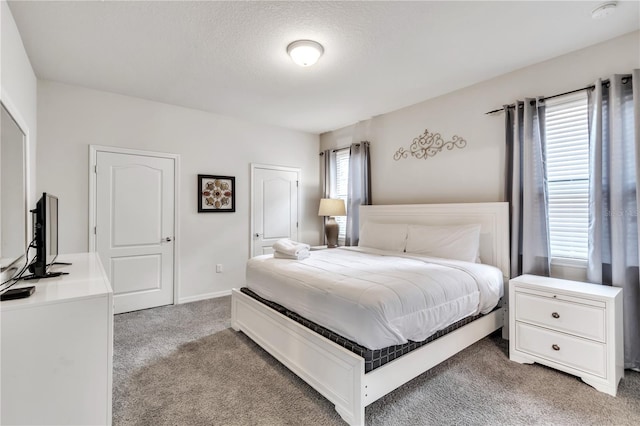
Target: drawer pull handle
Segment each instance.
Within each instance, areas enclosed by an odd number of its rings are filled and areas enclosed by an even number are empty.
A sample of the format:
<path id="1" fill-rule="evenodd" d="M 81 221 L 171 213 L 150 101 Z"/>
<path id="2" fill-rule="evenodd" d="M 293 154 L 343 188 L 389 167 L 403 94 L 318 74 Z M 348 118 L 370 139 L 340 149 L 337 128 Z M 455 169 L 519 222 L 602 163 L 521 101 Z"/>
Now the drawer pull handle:
<path id="1" fill-rule="evenodd" d="M 552 347 L 553 350 L 558 351 L 560 350 L 560 348 L 557 344 L 553 344 Z"/>
<path id="2" fill-rule="evenodd" d="M 553 312 L 552 315 L 553 318 L 557 319 L 561 316 L 556 312 Z"/>

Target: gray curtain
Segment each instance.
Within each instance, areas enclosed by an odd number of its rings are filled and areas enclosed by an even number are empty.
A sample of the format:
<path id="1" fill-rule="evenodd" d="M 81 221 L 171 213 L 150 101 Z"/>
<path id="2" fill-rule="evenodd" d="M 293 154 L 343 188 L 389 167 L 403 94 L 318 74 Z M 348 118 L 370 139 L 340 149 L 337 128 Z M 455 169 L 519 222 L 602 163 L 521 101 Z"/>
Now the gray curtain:
<path id="1" fill-rule="evenodd" d="M 550 258 L 547 204 L 547 189 L 545 163 L 545 107 L 542 100 L 527 99 L 515 103 L 515 106 L 505 106 L 505 127 L 507 162 L 505 196 L 510 204 L 511 234 L 511 278 L 523 274 L 549 275 L 550 267 Z"/>
<path id="2" fill-rule="evenodd" d="M 359 205 L 371 205 L 370 153 L 369 142 L 364 141 L 359 143 L 351 144 L 350 148 L 349 167 L 348 195 L 347 206 L 347 219 L 345 243 L 346 246 L 354 246 L 358 244 L 359 238 Z"/>
<path id="3" fill-rule="evenodd" d="M 638 210 L 640 206 L 637 189 L 640 182 L 640 87 L 640 70 L 634 70 L 632 77 L 619 75 L 612 76 L 607 84 L 598 79 L 589 95 L 590 186 L 589 191 L 589 249 L 587 277 L 588 281 L 623 288 L 623 309 L 625 368 L 640 369 L 640 295 Z"/>
<path id="4" fill-rule="evenodd" d="M 332 174 L 336 167 L 336 157 L 335 150 L 330 149 L 323 151 L 320 155 L 321 160 L 322 182 L 322 198 L 330 198 L 333 183 L 331 177 L 335 174 Z M 326 244 L 326 236 L 324 227 L 328 219 L 327 217 L 323 217 L 322 236 L 323 240 L 323 244 Z"/>
<path id="5" fill-rule="evenodd" d="M 324 151 L 320 154 L 321 161 L 322 181 L 322 198 L 330 198 L 332 181 L 331 182 L 332 171 L 336 166 L 336 156 L 334 150 L 329 149 Z"/>

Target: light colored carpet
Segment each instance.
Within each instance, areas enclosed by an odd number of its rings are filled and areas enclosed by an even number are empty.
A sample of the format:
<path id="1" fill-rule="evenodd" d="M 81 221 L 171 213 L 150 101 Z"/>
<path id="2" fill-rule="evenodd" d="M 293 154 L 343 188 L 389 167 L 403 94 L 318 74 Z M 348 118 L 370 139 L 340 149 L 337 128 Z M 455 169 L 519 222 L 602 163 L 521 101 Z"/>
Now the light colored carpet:
<path id="1" fill-rule="evenodd" d="M 344 425 L 331 403 L 293 374 L 244 335 L 230 329 L 230 297 L 122 314 L 115 317 L 113 425 Z M 366 420 L 369 425 L 634 425 L 640 424 L 640 373 L 627 371 L 615 398 L 599 392 L 572 376 L 538 365 L 519 365 L 508 360 L 506 341 L 495 335 L 484 339 L 367 407 Z"/>

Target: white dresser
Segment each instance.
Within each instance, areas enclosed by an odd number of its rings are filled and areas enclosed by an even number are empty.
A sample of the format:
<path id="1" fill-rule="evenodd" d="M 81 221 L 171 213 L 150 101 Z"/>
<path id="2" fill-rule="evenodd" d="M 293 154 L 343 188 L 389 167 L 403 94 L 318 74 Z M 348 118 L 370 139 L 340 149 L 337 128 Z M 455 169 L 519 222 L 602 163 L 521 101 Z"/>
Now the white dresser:
<path id="1" fill-rule="evenodd" d="M 600 285 L 529 275 L 523 275 L 509 281 L 510 331 L 509 354 L 511 360 L 520 363 L 539 363 L 578 376 L 586 383 L 600 391 L 615 396 L 619 382 L 624 375 L 622 305 L 622 289 Z"/>
<path id="2" fill-rule="evenodd" d="M 71 266 L 54 266 L 52 270 L 69 272 L 69 275 L 20 283 L 17 287 L 35 285 L 37 291 L 28 298 L 0 302 L 1 330 L 1 390 L 0 423 L 10 425 L 30 424 L 47 425 L 111 425 L 113 330 L 113 297 L 111 287 L 96 253 L 83 253 L 58 256 L 57 262 L 72 262 Z"/>

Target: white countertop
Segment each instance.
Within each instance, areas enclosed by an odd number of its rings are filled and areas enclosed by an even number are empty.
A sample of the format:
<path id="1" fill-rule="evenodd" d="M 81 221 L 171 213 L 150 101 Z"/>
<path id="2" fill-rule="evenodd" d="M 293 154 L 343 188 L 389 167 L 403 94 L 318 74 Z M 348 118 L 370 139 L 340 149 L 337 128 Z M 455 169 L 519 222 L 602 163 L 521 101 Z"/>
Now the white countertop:
<path id="1" fill-rule="evenodd" d="M 50 272 L 68 272 L 69 274 L 56 277 L 25 281 L 21 281 L 10 288 L 35 286 L 35 291 L 31 296 L 22 299 L 8 300 L 0 302 L 0 310 L 5 311 L 51 303 L 58 303 L 76 299 L 90 298 L 112 293 L 112 288 L 107 278 L 97 253 L 79 253 L 59 255 L 55 262 L 65 262 L 72 263 L 72 265 L 53 265 Z"/>

